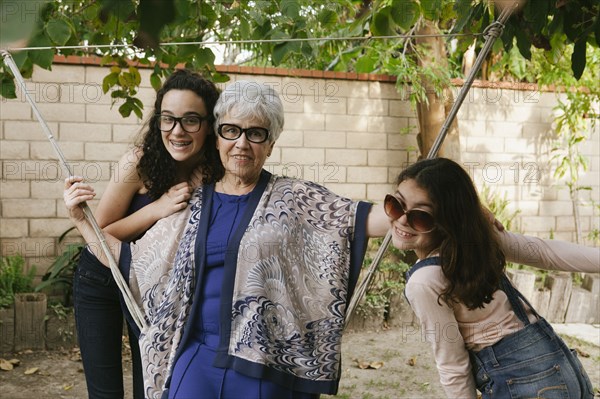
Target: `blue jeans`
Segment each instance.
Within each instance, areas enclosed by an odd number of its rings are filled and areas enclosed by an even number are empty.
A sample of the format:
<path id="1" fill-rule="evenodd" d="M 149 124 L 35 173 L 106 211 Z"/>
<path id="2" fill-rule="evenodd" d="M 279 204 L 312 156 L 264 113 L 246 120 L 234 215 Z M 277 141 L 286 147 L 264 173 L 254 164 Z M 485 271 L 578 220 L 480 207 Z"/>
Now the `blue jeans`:
<path id="1" fill-rule="evenodd" d="M 122 361 L 122 348 L 123 314 L 119 297 L 119 292 L 109 268 L 103 265 L 87 249 L 83 249 L 74 277 L 73 287 L 74 303 L 77 332 L 88 392 L 89 399 L 119 399 L 124 397 Z M 137 338 L 130 332 L 130 342 L 132 355 L 134 399 L 143 399 L 143 380 L 139 348 Z"/>
<path id="2" fill-rule="evenodd" d="M 476 353 L 470 353 L 477 387 L 484 399 L 499 398 L 537 398 L 554 399 L 593 398 L 593 388 L 587 375 L 575 353 L 570 350 L 543 317 L 535 323 L 528 325 L 523 329 L 505 337 L 497 343 Z"/>

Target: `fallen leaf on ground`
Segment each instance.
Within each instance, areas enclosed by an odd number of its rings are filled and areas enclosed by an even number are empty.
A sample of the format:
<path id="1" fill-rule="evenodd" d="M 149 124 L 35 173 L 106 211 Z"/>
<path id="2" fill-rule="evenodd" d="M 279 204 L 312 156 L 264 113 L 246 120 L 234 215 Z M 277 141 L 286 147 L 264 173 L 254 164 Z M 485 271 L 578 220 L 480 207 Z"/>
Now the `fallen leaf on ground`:
<path id="1" fill-rule="evenodd" d="M 417 362 L 417 358 L 418 357 L 414 356 L 410 358 L 409 358 L 407 362 L 408 365 L 411 366 L 415 366 Z"/>
<path id="2" fill-rule="evenodd" d="M 590 357 L 590 354 L 581 350 L 582 349 L 576 348 L 575 349 L 576 351 L 580 357 L 582 357 L 586 358 Z"/>
<path id="3" fill-rule="evenodd" d="M 16 367 L 20 365 L 20 360 L 15 358 L 11 359 L 8 362 L 12 364 L 12 365 Z"/>
<path id="4" fill-rule="evenodd" d="M 64 385 L 63 386 L 63 390 L 67 391 L 73 388 L 75 386 L 72 384 L 66 384 Z"/>
<path id="5" fill-rule="evenodd" d="M 0 370 L 9 371 L 13 369 L 15 367 L 9 361 L 0 358 Z"/>
<path id="6" fill-rule="evenodd" d="M 26 375 L 30 375 L 34 374 L 39 371 L 39 368 L 37 367 L 33 367 L 25 370 L 24 374 Z"/>
<path id="7" fill-rule="evenodd" d="M 357 366 L 361 369 L 367 369 L 369 367 L 369 363 L 368 362 L 360 361 L 357 360 Z"/>
<path id="8" fill-rule="evenodd" d="M 384 364 L 384 362 L 379 361 L 375 361 L 370 363 L 369 367 L 373 369 L 377 369 L 381 368 Z"/>
<path id="9" fill-rule="evenodd" d="M 367 361 L 360 361 L 356 359 L 355 358 L 355 362 L 357 363 L 358 368 L 363 369 L 377 369 L 381 368 L 384 364 L 384 362 L 378 361 L 369 362 Z"/>

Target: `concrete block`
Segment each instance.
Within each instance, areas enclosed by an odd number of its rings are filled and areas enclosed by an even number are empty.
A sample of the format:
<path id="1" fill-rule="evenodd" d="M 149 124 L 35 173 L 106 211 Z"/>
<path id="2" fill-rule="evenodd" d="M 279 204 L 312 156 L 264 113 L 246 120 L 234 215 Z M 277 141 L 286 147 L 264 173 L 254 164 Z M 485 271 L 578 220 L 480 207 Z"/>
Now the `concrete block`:
<path id="1" fill-rule="evenodd" d="M 586 322 L 587 323 L 597 324 L 600 323 L 600 276 L 596 274 L 586 274 L 583 279 L 582 288 L 590 292 L 591 297 L 589 310 Z"/>
<path id="2" fill-rule="evenodd" d="M 573 287 L 570 297 L 564 321 L 566 323 L 588 323 L 588 316 L 590 309 L 590 303 L 592 299 L 592 295 L 591 292 L 579 287 Z"/>
<path id="3" fill-rule="evenodd" d="M 551 291 L 546 288 L 541 288 L 534 291 L 533 296 L 530 301 L 530 302 L 533 307 L 542 317 L 546 318 L 548 317 L 548 313 L 551 296 Z"/>
<path id="4" fill-rule="evenodd" d="M 559 273 L 549 274 L 546 278 L 546 285 L 551 291 L 550 304 L 549 302 L 547 320 L 552 323 L 564 323 L 567 309 L 569 302 L 568 298 L 570 298 L 572 289 L 572 281 L 570 273 Z"/>
<path id="5" fill-rule="evenodd" d="M 507 274 L 509 277 L 515 288 L 519 291 L 531 302 L 534 295 L 535 289 L 535 285 L 536 277 L 535 273 L 526 270 L 508 269 Z"/>

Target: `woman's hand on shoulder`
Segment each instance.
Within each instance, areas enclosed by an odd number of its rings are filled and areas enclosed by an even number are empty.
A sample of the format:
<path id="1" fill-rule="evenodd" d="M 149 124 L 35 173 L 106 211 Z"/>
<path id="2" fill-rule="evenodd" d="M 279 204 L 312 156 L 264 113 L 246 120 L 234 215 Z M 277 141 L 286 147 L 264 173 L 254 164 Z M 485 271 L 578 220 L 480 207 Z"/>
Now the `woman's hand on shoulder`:
<path id="1" fill-rule="evenodd" d="M 187 182 L 183 182 L 173 186 L 156 201 L 154 203 L 155 208 L 158 210 L 159 218 L 166 217 L 174 213 L 182 210 L 186 208 L 189 200 L 193 191 L 191 184 Z"/>

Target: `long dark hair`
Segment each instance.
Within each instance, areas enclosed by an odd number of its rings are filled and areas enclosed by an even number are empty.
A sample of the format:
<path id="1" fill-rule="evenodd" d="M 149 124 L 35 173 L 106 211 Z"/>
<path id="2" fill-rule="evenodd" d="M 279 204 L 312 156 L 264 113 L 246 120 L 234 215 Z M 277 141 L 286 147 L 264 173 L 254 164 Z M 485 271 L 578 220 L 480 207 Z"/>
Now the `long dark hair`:
<path id="1" fill-rule="evenodd" d="M 448 302 L 462 302 L 470 309 L 481 308 L 493 299 L 493 293 L 498 289 L 505 264 L 505 257 L 493 230 L 493 226 L 485 214 L 473 183 L 466 171 L 458 164 L 451 160 L 443 158 L 421 160 L 401 172 L 397 180 L 397 184 L 412 179 L 427 192 L 433 204 L 437 230 L 431 233 L 438 235 L 442 270 L 449 283 L 438 299 Z"/>
<path id="2" fill-rule="evenodd" d="M 198 74 L 185 69 L 181 69 L 176 71 L 167 78 L 162 87 L 158 90 L 152 114 L 144 126 L 148 129 L 142 131 L 137 145 L 144 150 L 137 166 L 137 171 L 151 198 L 157 199 L 176 183 L 176 161 L 170 156 L 163 143 L 161 133 L 158 127 L 158 115 L 161 111 L 161 106 L 164 95 L 169 91 L 174 89 L 181 90 L 191 90 L 203 99 L 209 119 L 210 132 L 204 143 L 200 155 L 200 165 L 202 171 L 203 183 L 211 183 L 219 180 L 222 176 L 224 171 L 216 146 L 216 139 L 213 129 L 214 119 L 213 110 L 219 95 L 219 91 L 215 85 Z"/>

